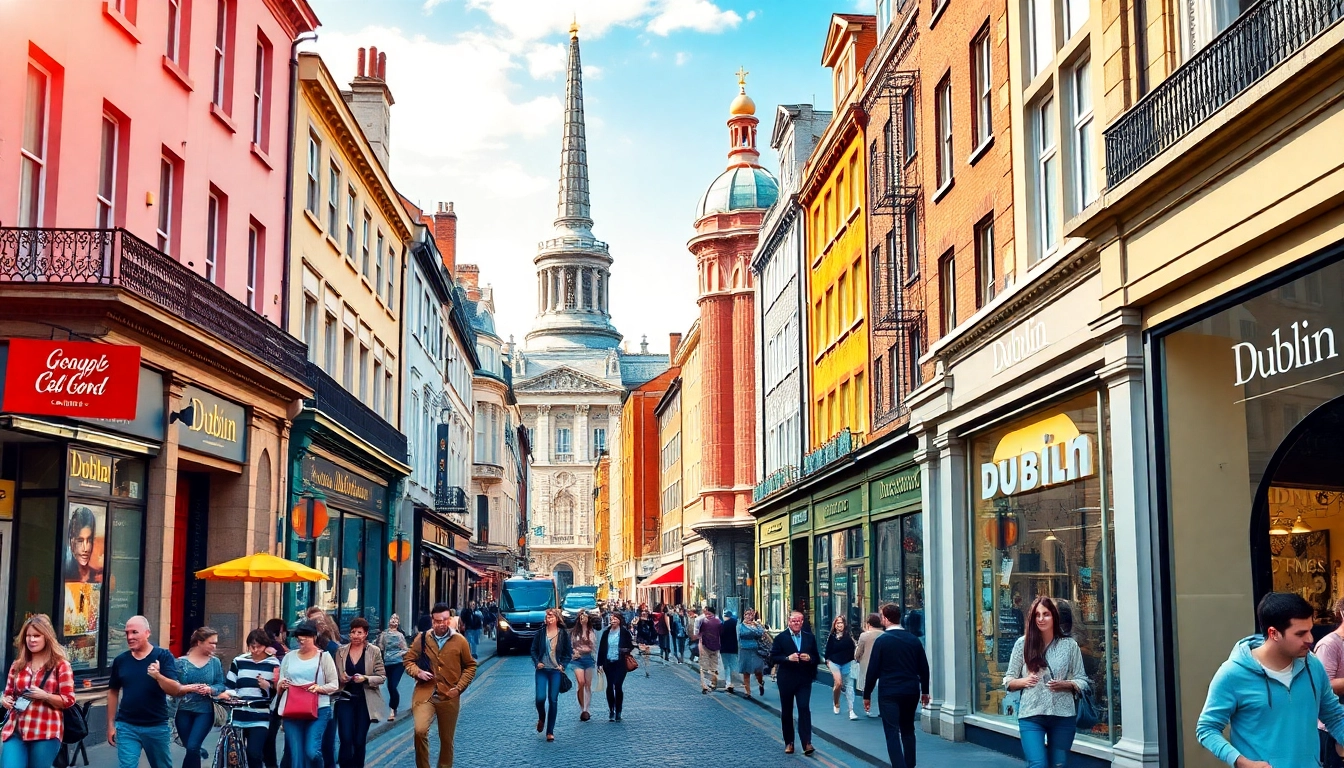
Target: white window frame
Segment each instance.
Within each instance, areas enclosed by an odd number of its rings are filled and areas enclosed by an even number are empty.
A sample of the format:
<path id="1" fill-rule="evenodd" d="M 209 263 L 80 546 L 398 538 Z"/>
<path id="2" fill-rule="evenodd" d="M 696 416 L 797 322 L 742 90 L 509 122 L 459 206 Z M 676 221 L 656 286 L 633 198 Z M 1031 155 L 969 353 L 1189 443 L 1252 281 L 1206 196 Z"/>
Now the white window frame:
<path id="1" fill-rule="evenodd" d="M 981 37 L 973 43 L 973 62 L 975 110 L 975 123 L 974 127 L 976 148 L 984 146 L 993 136 L 993 74 L 992 37 L 990 28 L 986 26 Z"/>
<path id="2" fill-rule="evenodd" d="M 1055 0 L 1029 0 L 1029 27 L 1030 43 L 1029 48 L 1032 78 L 1041 73 L 1054 60 L 1056 53 L 1055 30 Z"/>
<path id="3" fill-rule="evenodd" d="M 265 140 L 267 134 L 264 119 L 268 93 L 267 72 L 269 60 L 265 43 L 262 39 L 258 39 L 256 44 L 253 100 L 254 106 L 253 134 L 252 141 L 258 148 L 265 149 L 267 144 Z"/>
<path id="4" fill-rule="evenodd" d="M 257 284 L 257 278 L 260 250 L 262 246 L 260 233 L 256 224 L 249 223 L 248 232 L 247 255 L 247 283 L 246 287 L 247 305 L 255 311 L 260 312 L 260 295 Z"/>
<path id="5" fill-rule="evenodd" d="M 324 371 L 334 379 L 335 377 L 339 352 L 339 346 L 341 329 L 339 319 L 334 313 L 326 311 L 324 321 Z"/>
<path id="6" fill-rule="evenodd" d="M 185 0 L 167 0 L 168 21 L 166 28 L 165 53 L 166 58 L 181 66 L 181 37 L 182 7 Z"/>
<path id="7" fill-rule="evenodd" d="M 372 219 L 371 214 L 366 207 L 363 212 L 362 249 L 361 274 L 367 278 L 369 274 L 370 264 L 370 231 L 372 227 Z"/>
<path id="8" fill-rule="evenodd" d="M 117 161 L 120 144 L 120 121 L 113 115 L 104 112 L 101 125 L 99 175 L 97 194 L 97 210 L 96 227 L 100 229 L 111 229 L 115 227 L 116 211 L 116 181 L 118 169 Z"/>
<path id="9" fill-rule="evenodd" d="M 1034 109 L 1033 129 L 1035 142 L 1035 194 L 1037 235 L 1039 240 L 1038 261 L 1043 260 L 1053 254 L 1058 249 L 1058 238 L 1059 216 L 1055 208 L 1055 199 L 1059 181 L 1058 141 L 1054 123 L 1055 95 L 1049 94 Z"/>
<path id="10" fill-rule="evenodd" d="M 161 155 L 159 195 L 158 203 L 159 207 L 156 234 L 158 251 L 171 255 L 173 228 L 173 207 L 176 190 L 175 185 L 176 162 L 172 159 L 165 155 Z"/>
<path id="11" fill-rule="evenodd" d="M 223 209 L 223 203 L 217 194 L 211 191 L 208 195 L 206 230 L 206 245 L 204 259 L 205 278 L 212 283 L 216 282 L 221 230 L 221 216 L 227 214 Z"/>
<path id="12" fill-rule="evenodd" d="M 353 260 L 355 251 L 356 203 L 356 189 L 352 186 L 347 186 L 346 223 L 345 251 L 347 257 Z"/>
<path id="13" fill-rule="evenodd" d="M 957 327 L 956 266 L 955 251 L 949 250 L 939 260 L 939 293 L 941 336 L 947 336 Z"/>
<path id="14" fill-rule="evenodd" d="M 1080 212 L 1096 199 L 1098 193 L 1094 168 L 1096 152 L 1094 111 L 1090 78 L 1090 59 L 1084 58 L 1075 65 L 1069 74 L 1071 89 L 1073 159 L 1074 213 Z"/>
<path id="15" fill-rule="evenodd" d="M 213 51 L 214 62 L 213 73 L 212 103 L 221 109 L 227 112 L 227 79 L 228 69 L 230 65 L 228 51 L 228 20 L 229 0 L 217 0 L 217 26 Z"/>
<path id="16" fill-rule="evenodd" d="M 954 177 L 953 138 L 954 131 L 952 116 L 952 90 L 950 77 L 945 77 L 936 88 L 935 122 L 937 143 L 937 185 L 939 190 L 948 185 Z"/>
<path id="17" fill-rule="evenodd" d="M 994 246 L 994 221 L 992 215 L 974 227 L 974 254 L 976 261 L 976 288 L 977 308 L 982 307 L 990 302 L 997 293 L 999 288 L 997 279 Z"/>
<path id="18" fill-rule="evenodd" d="M 45 186 L 48 162 L 52 88 L 51 75 L 46 69 L 29 60 L 25 84 L 25 106 L 23 131 L 21 135 L 29 133 L 32 122 L 40 111 L 40 126 L 32 131 L 39 146 L 35 147 L 26 146 L 26 136 L 20 140 L 21 163 L 31 169 L 27 179 L 27 188 L 20 190 L 18 221 L 20 227 L 40 227 L 44 220 Z M 41 104 L 36 110 L 27 97 L 32 94 L 31 79 L 35 74 L 41 78 L 40 94 Z M 25 216 L 25 198 L 29 201 L 29 207 Z"/>
<path id="19" fill-rule="evenodd" d="M 327 199 L 328 231 L 334 239 L 339 231 L 339 199 L 341 184 L 341 169 L 334 159 L 328 159 L 328 176 L 329 186 Z"/>
<path id="20" fill-rule="evenodd" d="M 307 175 L 306 208 L 314 217 L 318 216 L 320 201 L 320 181 L 321 149 L 322 143 L 315 131 L 310 128 L 309 135 L 307 165 Z"/>
<path id="21" fill-rule="evenodd" d="M 311 362 L 316 362 L 318 347 L 318 326 L 319 304 L 318 298 L 306 290 L 303 294 L 303 340 L 307 347 L 307 359 Z"/>
<path id="22" fill-rule="evenodd" d="M 1063 0 L 1062 4 L 1063 20 L 1063 27 L 1065 31 L 1066 39 L 1071 39 L 1085 26 L 1090 14 L 1090 0 Z"/>
<path id="23" fill-rule="evenodd" d="M 378 228 L 376 238 L 376 245 L 373 259 L 374 263 L 373 267 L 374 271 L 371 278 L 374 295 L 381 298 L 381 285 L 383 265 L 383 251 L 386 239 L 380 228 Z"/>

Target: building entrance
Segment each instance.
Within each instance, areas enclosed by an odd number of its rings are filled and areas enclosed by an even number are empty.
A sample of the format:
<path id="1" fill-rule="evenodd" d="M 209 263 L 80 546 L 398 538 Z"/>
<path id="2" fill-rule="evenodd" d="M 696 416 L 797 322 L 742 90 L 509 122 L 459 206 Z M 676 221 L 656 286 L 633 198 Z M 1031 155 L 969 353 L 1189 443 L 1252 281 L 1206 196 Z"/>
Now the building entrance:
<path id="1" fill-rule="evenodd" d="M 12 546 L 12 522 L 8 520 L 0 521 L 0 595 L 10 595 L 10 553 Z M 10 636 L 7 621 L 9 612 L 0 610 L 0 637 L 7 640 Z M 0 653 L 1 658 L 4 653 Z"/>
<path id="2" fill-rule="evenodd" d="M 808 606 L 811 593 L 810 584 L 809 539 L 804 537 L 795 539 L 791 543 L 791 551 L 790 568 L 792 576 L 791 593 L 793 600 L 791 610 L 797 610 L 803 612 L 805 619 L 810 623 L 811 619 Z M 787 623 L 787 614 L 784 619 Z"/>

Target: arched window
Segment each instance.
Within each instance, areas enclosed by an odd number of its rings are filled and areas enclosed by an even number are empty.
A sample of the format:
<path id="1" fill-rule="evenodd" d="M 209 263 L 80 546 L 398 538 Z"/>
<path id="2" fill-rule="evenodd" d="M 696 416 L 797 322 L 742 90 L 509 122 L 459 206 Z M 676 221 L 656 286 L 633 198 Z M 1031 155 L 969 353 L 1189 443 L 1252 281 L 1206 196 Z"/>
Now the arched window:
<path id="1" fill-rule="evenodd" d="M 574 535 L 574 529 L 575 500 L 572 495 L 567 491 L 563 491 L 555 498 L 554 509 L 554 536 L 559 537 L 569 537 Z"/>

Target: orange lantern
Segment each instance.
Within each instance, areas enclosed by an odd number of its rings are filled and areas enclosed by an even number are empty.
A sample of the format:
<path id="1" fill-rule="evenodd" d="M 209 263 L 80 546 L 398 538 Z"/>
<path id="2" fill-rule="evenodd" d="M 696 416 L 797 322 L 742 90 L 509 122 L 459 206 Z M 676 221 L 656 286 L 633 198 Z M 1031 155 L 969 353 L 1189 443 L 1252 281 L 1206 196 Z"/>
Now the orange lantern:
<path id="1" fill-rule="evenodd" d="M 317 538 L 324 532 L 329 520 L 328 511 L 323 497 L 309 493 L 304 493 L 297 504 L 290 510 L 290 527 L 301 540 L 311 540 Z"/>
<path id="2" fill-rule="evenodd" d="M 1016 546 L 1019 540 L 1020 526 L 1016 516 L 1009 514 L 998 514 L 985 522 L 983 529 L 983 533 L 986 541 L 992 542 L 997 549 L 1004 550 Z"/>
<path id="3" fill-rule="evenodd" d="M 399 539 L 390 543 L 388 547 L 389 559 L 393 562 L 399 563 L 404 562 L 410 558 L 411 554 L 411 543 L 402 539 Z"/>

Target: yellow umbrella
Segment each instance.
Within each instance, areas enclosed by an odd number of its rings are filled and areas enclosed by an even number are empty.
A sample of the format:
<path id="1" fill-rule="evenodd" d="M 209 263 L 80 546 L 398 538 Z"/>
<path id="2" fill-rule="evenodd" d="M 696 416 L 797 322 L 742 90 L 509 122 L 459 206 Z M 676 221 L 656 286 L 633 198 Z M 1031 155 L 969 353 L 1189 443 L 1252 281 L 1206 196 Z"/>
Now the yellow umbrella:
<path id="1" fill-rule="evenodd" d="M 257 553 L 206 568 L 195 573 L 196 578 L 204 580 L 284 583 L 305 581 L 314 582 L 327 580 L 327 574 L 307 566 L 266 553 Z"/>

